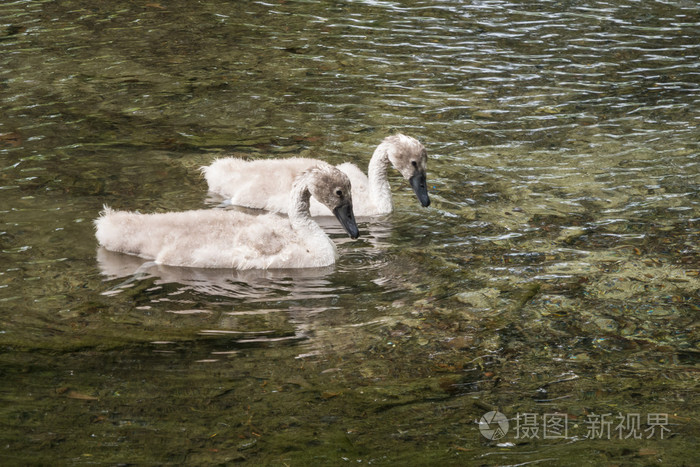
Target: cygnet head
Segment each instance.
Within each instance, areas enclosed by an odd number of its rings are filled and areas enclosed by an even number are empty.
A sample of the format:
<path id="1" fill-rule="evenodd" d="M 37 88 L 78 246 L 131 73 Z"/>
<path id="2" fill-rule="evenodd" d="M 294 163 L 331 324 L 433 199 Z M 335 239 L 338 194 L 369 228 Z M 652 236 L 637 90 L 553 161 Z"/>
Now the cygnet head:
<path id="1" fill-rule="evenodd" d="M 430 201 L 427 189 L 426 175 L 427 165 L 427 152 L 424 146 L 416 139 L 402 134 L 397 134 L 385 138 L 382 144 L 387 146 L 386 150 L 388 158 L 391 163 L 402 175 L 410 184 L 422 206 L 426 207 L 430 205 Z"/>
<path id="2" fill-rule="evenodd" d="M 351 238 L 355 239 L 359 237 L 359 230 L 357 226 L 353 210 L 351 190 L 351 183 L 348 177 L 342 172 L 331 164 L 320 164 L 309 171 L 307 179 L 307 188 L 312 196 L 331 210 Z"/>

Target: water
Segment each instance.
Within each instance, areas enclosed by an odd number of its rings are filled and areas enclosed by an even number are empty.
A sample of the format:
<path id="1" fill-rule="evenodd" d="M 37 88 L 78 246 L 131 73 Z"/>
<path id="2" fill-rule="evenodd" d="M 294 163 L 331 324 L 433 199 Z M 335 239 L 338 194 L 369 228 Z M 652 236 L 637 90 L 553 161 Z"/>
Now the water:
<path id="1" fill-rule="evenodd" d="M 7 1 L 0 6 L 0 326 L 1 360 L 0 457 L 4 464 L 49 463 L 84 464 L 361 464 L 574 465 L 692 464 L 697 452 L 698 424 L 699 194 L 700 8 L 692 1 L 496 1 L 89 2 Z M 376 144 L 396 130 L 418 138 L 428 147 L 431 208 L 421 209 L 406 183 L 393 173 L 395 213 L 360 224 L 362 237 L 353 243 L 333 224 L 326 226 L 340 247 L 341 261 L 329 269 L 240 273 L 160 267 L 97 249 L 92 223 L 103 205 L 146 212 L 216 207 L 196 168 L 226 153 L 252 157 L 314 156 L 335 163 L 353 159 L 364 169 Z M 496 409 L 511 419 L 507 436 L 491 441 L 479 432 L 479 418 Z M 543 421 L 566 420 L 566 436 L 544 438 Z M 638 414 L 640 439 L 630 430 Z"/>

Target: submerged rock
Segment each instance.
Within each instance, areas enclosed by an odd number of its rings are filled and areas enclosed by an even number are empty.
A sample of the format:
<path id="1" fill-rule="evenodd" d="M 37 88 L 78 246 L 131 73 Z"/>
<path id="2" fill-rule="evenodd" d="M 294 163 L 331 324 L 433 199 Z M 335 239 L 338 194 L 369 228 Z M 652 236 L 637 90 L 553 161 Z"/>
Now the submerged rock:
<path id="1" fill-rule="evenodd" d="M 498 302 L 500 294 L 500 290 L 493 288 L 486 288 L 468 292 L 462 292 L 455 295 L 456 300 L 464 304 L 479 308 L 494 308 Z"/>

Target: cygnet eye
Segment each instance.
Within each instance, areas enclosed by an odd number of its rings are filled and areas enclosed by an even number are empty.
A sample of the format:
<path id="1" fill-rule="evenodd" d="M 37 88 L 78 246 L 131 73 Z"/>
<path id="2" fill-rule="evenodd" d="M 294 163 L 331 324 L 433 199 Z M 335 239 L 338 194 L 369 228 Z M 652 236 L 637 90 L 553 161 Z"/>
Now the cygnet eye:
<path id="1" fill-rule="evenodd" d="M 339 189 L 337 190 L 336 191 L 336 195 L 341 198 L 343 197 L 343 191 Z"/>
<path id="2" fill-rule="evenodd" d="M 417 168 L 418 165 L 416 161 L 414 160 L 415 161 L 411 161 L 412 166 L 415 168 Z"/>

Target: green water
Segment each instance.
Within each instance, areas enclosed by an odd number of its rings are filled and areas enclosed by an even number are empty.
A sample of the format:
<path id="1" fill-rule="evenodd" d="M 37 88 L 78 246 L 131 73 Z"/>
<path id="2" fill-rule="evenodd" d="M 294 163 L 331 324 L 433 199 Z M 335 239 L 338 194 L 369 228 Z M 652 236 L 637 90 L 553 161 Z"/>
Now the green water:
<path id="1" fill-rule="evenodd" d="M 697 458 L 700 411 L 698 406 L 700 182 L 700 7 L 693 1 L 443 1 L 97 2 L 7 1 L 0 4 L 0 460 L 3 465 L 51 464 L 457 465 L 693 465 Z M 350 160 L 365 168 L 377 143 L 397 130 L 420 139 L 428 149 L 431 208 L 421 209 L 406 182 L 393 172 L 394 214 L 360 223 L 361 239 L 352 242 L 336 224 L 325 225 L 340 250 L 339 263 L 324 270 L 249 272 L 194 270 L 144 265 L 140 259 L 97 250 L 92 224 L 103 205 L 145 212 L 214 208 L 220 201 L 208 195 L 198 167 L 226 154 L 256 157 L 312 156 L 336 163 Z M 490 440 L 480 431 L 480 418 L 495 409 L 510 419 L 508 433 Z M 545 419 L 566 420 L 566 434 L 545 437 Z M 638 432 L 629 429 L 638 415 Z"/>

